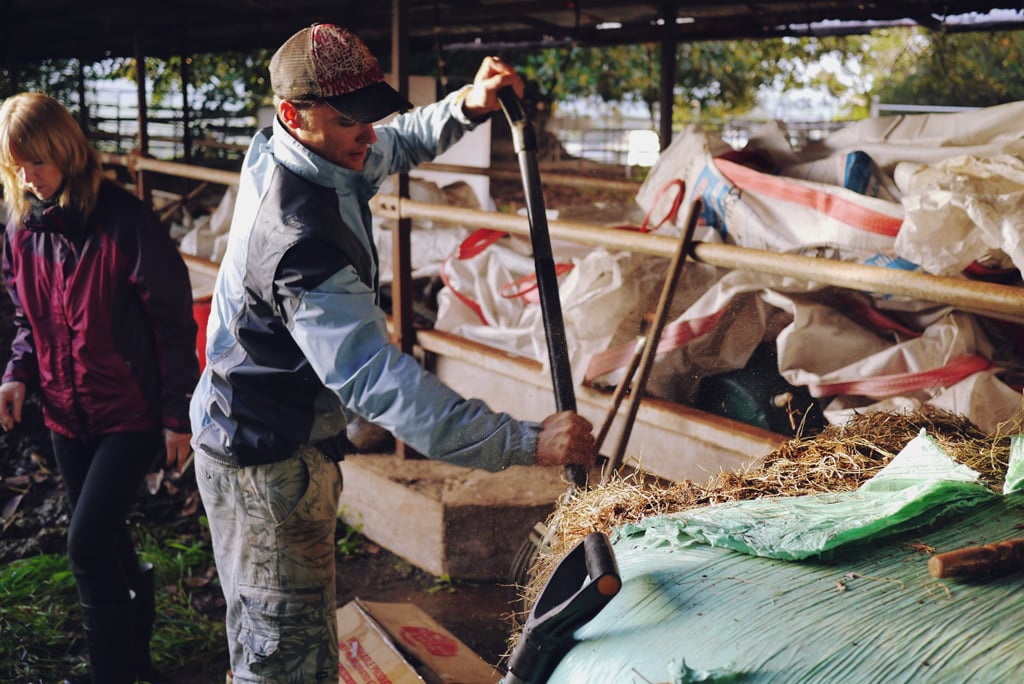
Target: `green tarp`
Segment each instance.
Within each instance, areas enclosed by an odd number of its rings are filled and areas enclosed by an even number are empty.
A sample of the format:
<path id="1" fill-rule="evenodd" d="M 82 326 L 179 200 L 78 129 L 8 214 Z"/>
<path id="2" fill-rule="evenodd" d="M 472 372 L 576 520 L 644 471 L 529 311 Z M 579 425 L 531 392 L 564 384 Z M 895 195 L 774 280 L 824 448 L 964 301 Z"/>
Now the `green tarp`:
<path id="1" fill-rule="evenodd" d="M 625 526 L 614 535 L 613 545 L 623 579 L 623 589 L 596 618 L 576 633 L 581 640 L 555 670 L 550 683 L 609 684 L 700 681 L 857 683 L 984 682 L 1024 682 L 1024 623 L 1019 614 L 1018 594 L 1024 587 L 1024 574 L 1014 574 L 973 583 L 934 579 L 926 569 L 930 553 L 1023 536 L 1024 494 L 995 495 L 983 487 L 974 472 L 952 461 L 924 434 L 912 441 L 882 472 L 854 493 L 767 499 L 701 508 Z M 1008 489 L 1016 487 L 1008 474 Z"/>
<path id="2" fill-rule="evenodd" d="M 981 484 L 977 473 L 951 459 L 923 430 L 880 472 L 856 491 L 805 496 L 764 498 L 696 508 L 670 516 L 664 522 L 656 518 L 625 528 L 623 535 L 679 534 L 707 544 L 767 557 L 794 560 L 815 556 L 849 543 L 922 526 L 954 511 L 969 508 L 995 495 Z"/>

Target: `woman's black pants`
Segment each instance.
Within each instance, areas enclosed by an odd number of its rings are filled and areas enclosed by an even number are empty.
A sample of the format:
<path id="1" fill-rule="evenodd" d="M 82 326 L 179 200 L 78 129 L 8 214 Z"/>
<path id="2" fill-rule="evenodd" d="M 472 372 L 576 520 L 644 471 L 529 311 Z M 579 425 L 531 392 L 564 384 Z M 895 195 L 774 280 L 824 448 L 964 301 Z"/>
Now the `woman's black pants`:
<path id="1" fill-rule="evenodd" d="M 81 603 L 86 606 L 105 606 L 130 602 L 130 590 L 138 582 L 139 566 L 127 520 L 128 513 L 146 474 L 159 454 L 161 431 L 113 433 L 88 439 L 74 439 L 51 432 L 55 458 L 65 486 L 71 509 L 71 515 L 67 541 L 67 551 L 71 569 L 76 579 Z"/>

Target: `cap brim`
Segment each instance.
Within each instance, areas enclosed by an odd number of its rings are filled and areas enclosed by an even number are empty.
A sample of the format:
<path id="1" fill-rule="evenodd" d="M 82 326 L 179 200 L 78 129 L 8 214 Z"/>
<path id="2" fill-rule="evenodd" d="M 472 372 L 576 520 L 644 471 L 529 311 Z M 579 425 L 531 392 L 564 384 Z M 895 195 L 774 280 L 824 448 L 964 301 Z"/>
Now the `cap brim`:
<path id="1" fill-rule="evenodd" d="M 337 111 L 362 123 L 373 123 L 397 112 L 403 112 L 414 108 L 411 103 L 385 82 L 379 82 L 347 94 L 326 98 L 326 102 Z"/>

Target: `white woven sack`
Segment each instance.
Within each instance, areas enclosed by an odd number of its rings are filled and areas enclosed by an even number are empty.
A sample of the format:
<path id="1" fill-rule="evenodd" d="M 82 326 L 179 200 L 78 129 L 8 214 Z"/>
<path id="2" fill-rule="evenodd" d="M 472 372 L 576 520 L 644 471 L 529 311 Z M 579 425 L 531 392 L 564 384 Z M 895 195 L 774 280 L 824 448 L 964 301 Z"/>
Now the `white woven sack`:
<path id="1" fill-rule="evenodd" d="M 450 285 L 439 292 L 436 328 L 541 362 L 546 372 L 548 368 L 547 340 L 541 308 L 536 296 L 512 297 L 501 296 L 510 284 L 534 273 L 534 260 L 526 253 L 528 246 L 524 241 L 505 239 L 488 247 L 479 254 L 468 259 L 450 258 L 444 267 Z M 641 289 L 646 281 L 640 270 L 641 258 L 625 253 L 611 253 L 598 247 L 582 256 L 560 260 L 564 264 L 571 264 L 573 268 L 559 278 L 559 293 L 566 339 L 574 381 L 580 382 L 588 359 L 594 352 L 606 347 L 622 320 L 638 307 Z"/>

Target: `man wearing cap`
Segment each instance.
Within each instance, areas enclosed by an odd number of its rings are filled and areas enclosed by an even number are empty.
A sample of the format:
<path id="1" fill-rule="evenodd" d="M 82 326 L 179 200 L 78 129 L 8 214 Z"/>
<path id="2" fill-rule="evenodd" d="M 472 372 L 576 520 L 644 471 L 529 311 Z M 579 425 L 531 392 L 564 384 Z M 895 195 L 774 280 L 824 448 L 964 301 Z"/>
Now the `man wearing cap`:
<path id="1" fill-rule="evenodd" d="M 497 91 L 507 85 L 522 93 L 522 83 L 516 72 L 496 58 L 485 58 L 472 84 L 429 106 L 399 116 L 384 126 L 373 123 L 413 106 L 387 85 L 377 62 L 359 38 L 337 25 L 317 24 L 296 33 L 276 53 L 269 65 L 277 115 L 272 126 L 256 134 L 245 158 L 227 250 L 218 275 L 207 334 L 207 364 L 191 403 L 197 478 L 209 521 L 218 570 L 227 603 L 226 627 L 234 682 L 334 682 L 338 681 L 334 537 L 341 482 L 336 461 L 346 452 L 345 425 L 357 416 L 385 428 L 423 454 L 452 463 L 496 471 L 512 465 L 592 465 L 595 458 L 591 424 L 574 412 L 556 413 L 541 424 L 519 421 L 457 394 L 391 344 L 378 300 L 378 274 L 368 201 L 387 176 L 406 171 L 444 151 L 498 108 Z"/>

